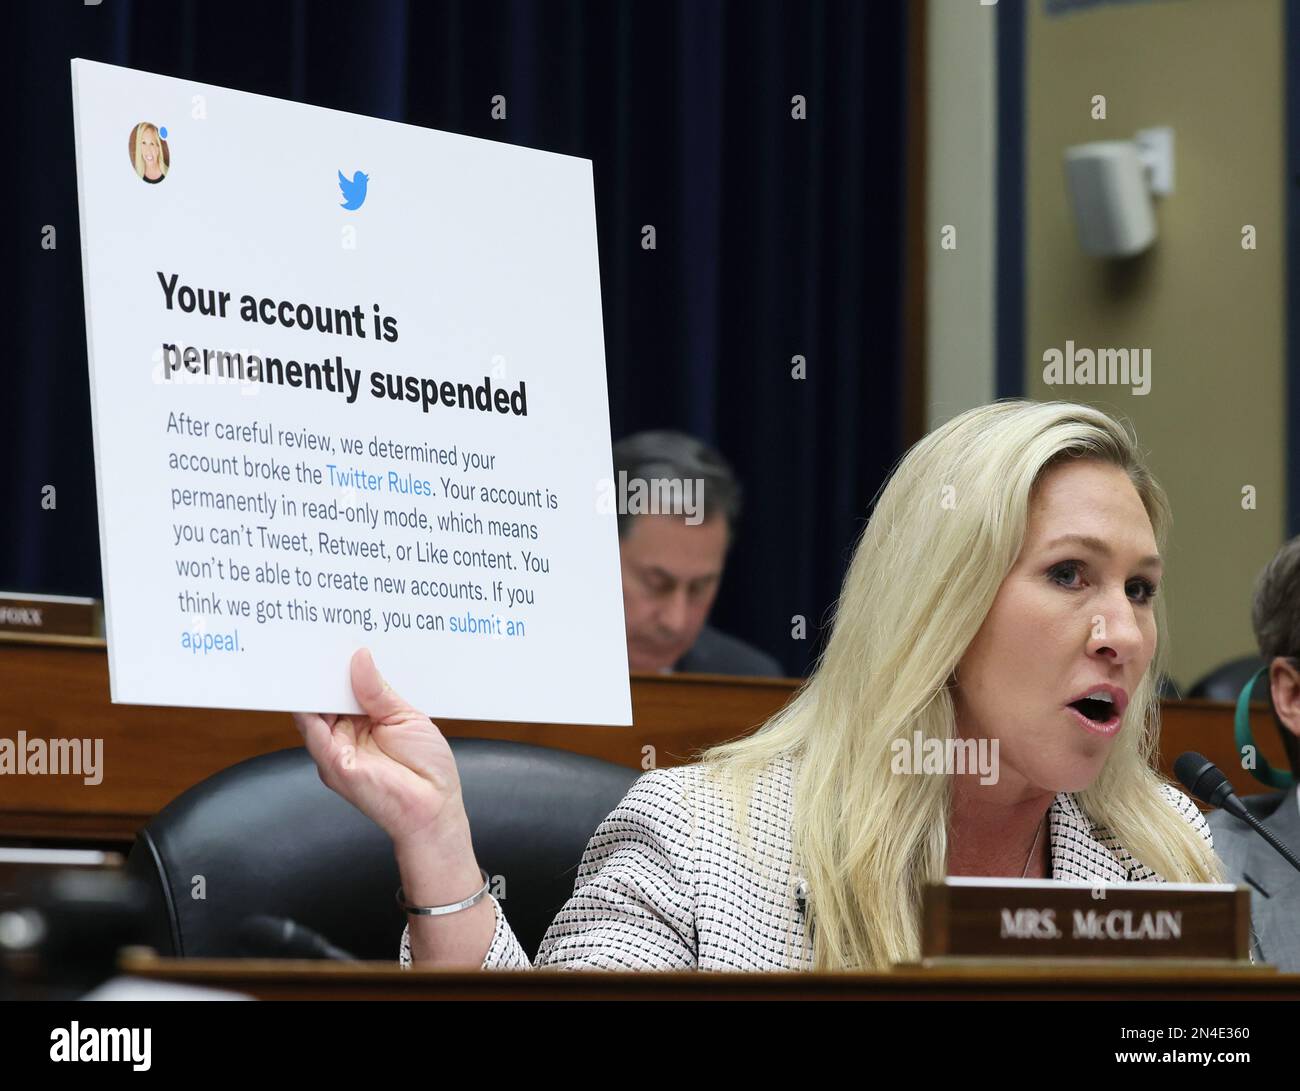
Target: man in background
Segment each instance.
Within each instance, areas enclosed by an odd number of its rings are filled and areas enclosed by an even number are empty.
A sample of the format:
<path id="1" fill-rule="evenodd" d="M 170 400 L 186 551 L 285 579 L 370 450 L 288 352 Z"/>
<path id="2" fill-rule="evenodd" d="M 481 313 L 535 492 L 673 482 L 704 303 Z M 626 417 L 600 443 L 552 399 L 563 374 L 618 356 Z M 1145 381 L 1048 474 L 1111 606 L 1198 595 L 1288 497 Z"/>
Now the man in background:
<path id="1" fill-rule="evenodd" d="M 1271 778 L 1280 791 L 1243 798 L 1243 803 L 1291 852 L 1300 852 L 1300 657 L 1300 536 L 1284 544 L 1257 580 L 1251 623 L 1267 670 L 1266 689 L 1292 772 Z M 1216 850 L 1224 863 L 1227 880 L 1251 886 L 1252 917 L 1259 956 L 1284 972 L 1300 973 L 1300 874 L 1247 824 L 1221 809 L 1208 815 Z"/>
<path id="2" fill-rule="evenodd" d="M 694 437 L 670 431 L 649 431 L 628 436 L 614 445 L 614 485 L 619 498 L 618 525 L 629 666 L 631 671 L 732 674 L 780 677 L 785 673 L 775 659 L 744 642 L 706 625 L 721 582 L 727 554 L 734 539 L 741 508 L 741 488 L 728 464 L 718 453 Z M 671 506 L 659 501 L 672 497 Z"/>

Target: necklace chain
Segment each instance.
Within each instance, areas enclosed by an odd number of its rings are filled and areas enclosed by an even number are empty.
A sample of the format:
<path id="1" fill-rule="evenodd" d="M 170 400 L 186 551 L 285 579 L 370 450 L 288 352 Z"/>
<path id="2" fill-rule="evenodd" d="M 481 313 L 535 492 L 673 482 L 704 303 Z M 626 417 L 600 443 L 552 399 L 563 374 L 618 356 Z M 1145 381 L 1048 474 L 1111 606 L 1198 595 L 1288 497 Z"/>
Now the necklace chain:
<path id="1" fill-rule="evenodd" d="M 1022 878 L 1027 877 L 1028 869 L 1040 840 L 1043 823 L 1040 821 L 1036 830 L 1035 838 L 1032 845 L 1026 860 L 1024 868 L 1022 871 Z"/>

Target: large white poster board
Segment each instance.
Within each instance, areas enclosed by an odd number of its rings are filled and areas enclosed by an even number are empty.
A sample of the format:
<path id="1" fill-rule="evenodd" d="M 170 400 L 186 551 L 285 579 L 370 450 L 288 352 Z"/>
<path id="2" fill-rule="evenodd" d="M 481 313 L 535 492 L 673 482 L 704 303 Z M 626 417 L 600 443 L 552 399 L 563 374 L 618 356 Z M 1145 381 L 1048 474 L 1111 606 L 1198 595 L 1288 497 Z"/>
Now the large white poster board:
<path id="1" fill-rule="evenodd" d="M 591 161 L 373 119 L 76 59 L 72 63 L 79 201 L 108 649 L 114 702 L 275 710 L 358 711 L 347 675 L 351 653 L 364 644 L 396 690 L 434 717 L 624 724 L 631 720 L 615 514 L 597 501 L 611 464 Z"/>

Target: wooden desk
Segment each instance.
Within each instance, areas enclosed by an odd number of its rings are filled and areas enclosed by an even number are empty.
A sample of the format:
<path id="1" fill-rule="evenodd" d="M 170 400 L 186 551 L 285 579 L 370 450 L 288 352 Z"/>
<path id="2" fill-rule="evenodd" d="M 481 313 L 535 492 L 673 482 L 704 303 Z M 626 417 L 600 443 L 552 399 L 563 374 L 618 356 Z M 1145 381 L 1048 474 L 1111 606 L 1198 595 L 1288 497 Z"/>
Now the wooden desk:
<path id="1" fill-rule="evenodd" d="M 270 1000 L 674 1000 L 1049 1000 L 1072 999 L 1105 1000 L 1300 1000 L 1300 975 L 1282 975 L 1271 967 L 1117 960 L 1071 963 L 1033 960 L 933 964 L 899 967 L 889 973 L 736 973 L 572 971 L 472 971 L 402 970 L 390 963 L 334 963 L 252 960 L 161 960 L 150 952 L 134 949 L 122 953 L 121 972 L 144 978 L 231 990 Z"/>
<path id="2" fill-rule="evenodd" d="M 289 714 L 111 704 L 109 697 L 107 655 L 103 643 L 86 641 L 67 646 L 48 646 L 30 642 L 0 644 L 0 737 L 89 738 L 103 739 L 103 783 L 89 786 L 73 776 L 7 776 L 0 780 L 0 839 L 127 844 L 149 818 L 184 790 L 211 775 L 249 757 L 302 744 Z M 799 681 L 695 675 L 633 675 L 632 683 L 633 727 L 619 727 L 436 720 L 447 736 L 506 739 L 569 750 L 642 769 L 646 747 L 653 747 L 654 765 L 665 768 L 688 761 L 699 749 L 752 731 L 785 704 Z"/>
<path id="3" fill-rule="evenodd" d="M 104 781 L 92 787 L 71 776 L 6 776 L 0 783 L 0 839 L 123 847 L 155 812 L 190 786 L 246 758 L 301 744 L 289 714 L 116 705 L 109 702 L 107 659 L 103 643 L 87 640 L 64 647 L 28 642 L 0 643 L 0 737 L 83 738 L 104 739 Z M 438 720 L 447 735 L 524 741 L 586 754 L 635 768 L 643 767 L 643 747 L 651 746 L 657 767 L 681 764 L 702 748 L 752 731 L 787 702 L 798 680 L 692 676 L 633 675 L 632 683 L 634 726 L 625 728 Z M 1239 769 L 1232 741 L 1232 705 L 1208 701 L 1166 702 L 1163 712 L 1162 766 L 1168 775 L 1173 758 L 1186 749 L 1198 749 L 1223 767 L 1243 794 L 1265 790 Z M 1271 762 L 1285 766 L 1284 754 L 1265 705 L 1252 710 L 1257 742 Z"/>

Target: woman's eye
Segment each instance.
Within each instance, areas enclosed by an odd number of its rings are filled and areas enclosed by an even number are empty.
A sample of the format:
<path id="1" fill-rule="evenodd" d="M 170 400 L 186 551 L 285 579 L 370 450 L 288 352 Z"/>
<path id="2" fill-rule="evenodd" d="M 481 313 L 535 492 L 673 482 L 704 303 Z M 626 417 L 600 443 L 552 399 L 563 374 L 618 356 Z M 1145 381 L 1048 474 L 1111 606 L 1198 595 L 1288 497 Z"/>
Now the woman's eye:
<path id="1" fill-rule="evenodd" d="M 1080 566 L 1079 562 L 1070 561 L 1053 566 L 1048 573 L 1050 579 L 1062 586 L 1073 587 L 1077 586 L 1072 579 L 1078 576 Z"/>
<path id="2" fill-rule="evenodd" d="M 1151 581 L 1144 578 L 1131 581 L 1128 586 L 1130 596 L 1134 597 L 1140 603 L 1148 603 L 1157 593 L 1158 587 Z"/>

